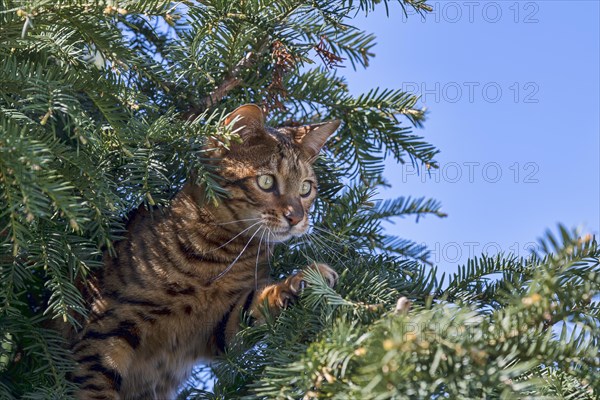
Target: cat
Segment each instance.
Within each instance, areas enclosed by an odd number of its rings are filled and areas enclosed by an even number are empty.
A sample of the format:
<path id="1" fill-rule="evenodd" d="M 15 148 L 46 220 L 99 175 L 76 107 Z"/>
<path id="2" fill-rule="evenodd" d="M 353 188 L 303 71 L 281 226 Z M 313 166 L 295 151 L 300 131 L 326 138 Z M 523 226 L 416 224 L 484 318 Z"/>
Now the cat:
<path id="1" fill-rule="evenodd" d="M 150 212 L 141 207 L 128 222 L 125 238 L 115 244 L 116 256 L 104 255 L 104 268 L 87 284 L 87 293 L 92 298 L 90 314 L 73 347 L 76 368 L 71 379 L 79 388 L 76 397 L 80 399 L 170 399 L 175 397 L 179 386 L 189 375 L 192 366 L 202 359 L 210 359 L 223 353 L 240 326 L 240 316 L 246 311 L 259 323 L 264 320 L 264 306 L 275 315 L 299 294 L 304 284 L 302 271 L 278 283 L 269 283 L 267 262 L 272 245 L 306 233 L 309 226 L 308 212 L 317 194 L 317 183 L 312 164 L 328 138 L 340 125 L 339 120 L 305 126 L 272 128 L 266 126 L 262 110 L 256 105 L 246 103 L 224 119 L 240 135 L 241 143 L 218 147 L 213 153 L 222 187 L 229 193 L 219 204 L 205 203 L 201 186 L 187 183 L 163 212 Z M 339 275 L 327 265 L 318 263 L 306 268 L 316 268 L 332 287 Z"/>

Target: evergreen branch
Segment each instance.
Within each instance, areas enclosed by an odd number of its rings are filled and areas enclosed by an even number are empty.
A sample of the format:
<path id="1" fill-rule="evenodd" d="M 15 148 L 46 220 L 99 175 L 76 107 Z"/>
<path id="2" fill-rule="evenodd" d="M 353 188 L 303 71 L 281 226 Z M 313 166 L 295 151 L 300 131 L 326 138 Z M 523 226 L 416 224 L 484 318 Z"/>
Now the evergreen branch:
<path id="1" fill-rule="evenodd" d="M 87 311 L 74 283 L 102 265 L 101 252 L 123 233 L 123 218 L 142 203 L 166 204 L 186 180 L 203 186 L 212 202 L 223 194 L 207 156 L 206 138 L 228 139 L 229 132 L 220 127 L 225 111 L 247 101 L 274 107 L 272 124 L 317 122 L 333 117 L 345 122 L 316 164 L 320 197 L 315 206 L 313 232 L 274 250 L 272 275 L 286 274 L 313 261 L 327 262 L 341 274 L 338 284 L 331 289 L 318 274 L 307 272 L 308 285 L 299 301 L 275 317 L 267 315 L 265 325 L 245 328 L 224 356 L 209 368 L 216 379 L 212 391 L 197 382 L 207 376 L 205 367 L 180 395 L 192 398 L 435 398 L 598 397 L 600 256 L 596 240 L 562 227 L 542 240 L 539 251 L 526 259 L 506 255 L 474 258 L 452 275 L 446 288 L 435 267 L 427 266 L 426 250 L 409 239 L 387 235 L 381 223 L 398 217 L 445 216 L 438 201 L 407 197 L 384 201 L 374 200 L 376 187 L 385 183 L 381 175 L 386 155 L 400 162 L 418 162 L 434 167 L 437 150 L 411 131 L 422 124 L 425 116 L 414 95 L 399 90 L 375 89 L 354 97 L 345 81 L 335 69 L 303 69 L 321 54 L 327 65 L 345 56 L 353 66 L 368 66 L 375 38 L 348 23 L 355 13 L 389 5 L 387 1 L 202 1 L 182 6 L 158 0 L 105 3 L 43 0 L 39 1 L 0 1 L 0 321 L 0 398 L 69 398 L 74 387 L 66 379 L 72 365 L 61 338 L 45 328 L 51 318 L 66 319 L 74 327 Z M 411 299 L 414 308 L 407 315 L 392 311 L 400 295 Z M 401 9 L 428 10 L 424 0 L 403 0 Z M 176 112 L 187 111 L 195 115 L 206 109 L 216 110 L 188 121 Z"/>
<path id="2" fill-rule="evenodd" d="M 256 55 L 252 52 L 247 53 L 243 59 L 241 59 L 227 75 L 226 77 L 217 87 L 201 100 L 197 106 L 191 108 L 186 114 L 186 119 L 194 118 L 209 108 L 217 104 L 232 90 L 241 85 L 243 81 L 239 76 L 244 69 L 252 67 L 255 62 L 255 59 L 263 53 L 265 45 L 263 49 L 259 49 Z"/>
<path id="3" fill-rule="evenodd" d="M 390 199 L 376 202 L 373 214 L 376 219 L 389 220 L 393 217 L 401 217 L 409 215 L 415 215 L 418 223 L 419 218 L 427 214 L 431 214 L 443 218 L 448 215 L 442 212 L 441 211 L 441 203 L 433 199 L 418 198 L 414 199 L 410 197 L 400 197 L 392 200 Z"/>

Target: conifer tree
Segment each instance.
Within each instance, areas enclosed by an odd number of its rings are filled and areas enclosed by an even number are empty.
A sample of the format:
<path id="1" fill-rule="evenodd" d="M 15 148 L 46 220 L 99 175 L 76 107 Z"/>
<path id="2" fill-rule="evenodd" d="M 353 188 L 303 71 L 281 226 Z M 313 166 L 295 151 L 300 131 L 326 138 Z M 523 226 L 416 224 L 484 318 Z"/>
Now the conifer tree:
<path id="1" fill-rule="evenodd" d="M 203 154 L 206 139 L 236 140 L 222 123 L 225 113 L 244 103 L 256 103 L 268 110 L 273 126 L 338 119 L 344 123 L 316 164 L 321 187 L 310 236 L 278 247 L 270 267 L 275 278 L 313 261 L 327 262 L 342 275 L 335 289 L 329 288 L 319 274 L 311 274 L 300 301 L 260 327 L 246 327 L 223 358 L 198 370 L 179 396 L 192 399 L 285 398 L 385 399 L 390 398 L 598 398 L 600 394 L 599 322 L 600 254 L 596 240 L 562 227 L 541 239 L 539 251 L 523 259 L 509 254 L 471 259 L 445 282 L 428 260 L 428 250 L 408 239 L 387 235 L 381 222 L 400 217 L 444 216 L 440 203 L 432 199 L 404 197 L 378 202 L 377 189 L 387 184 L 382 176 L 385 157 L 434 169 L 437 149 L 412 131 L 425 121 L 414 94 L 378 86 L 359 96 L 352 96 L 340 66 L 365 69 L 374 54 L 375 36 L 352 25 L 352 16 L 388 6 L 388 0 L 300 0 L 104 1 L 0 1 L 0 398 L 68 398 L 74 389 L 66 378 L 72 366 L 63 340 L 47 323 L 55 318 L 77 326 L 76 315 L 88 313 L 76 284 L 102 265 L 101 256 L 122 233 L 127 214 L 139 206 L 166 205 L 187 179 L 205 185 L 208 201 L 221 201 L 223 195 Z M 424 0 L 401 0 L 401 9 L 426 13 L 431 10 Z M 409 312 L 405 306 L 405 297 L 414 304 Z"/>

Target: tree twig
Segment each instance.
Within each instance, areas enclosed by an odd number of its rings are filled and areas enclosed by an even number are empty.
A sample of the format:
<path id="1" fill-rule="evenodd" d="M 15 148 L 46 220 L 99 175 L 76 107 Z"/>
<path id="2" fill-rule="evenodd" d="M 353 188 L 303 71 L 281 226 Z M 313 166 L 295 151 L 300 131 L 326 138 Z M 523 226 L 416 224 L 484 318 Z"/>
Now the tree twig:
<path id="1" fill-rule="evenodd" d="M 262 55 L 265 45 L 257 52 L 259 53 L 251 52 L 247 53 L 235 66 L 221 83 L 212 91 L 199 102 L 197 106 L 192 107 L 188 112 L 184 114 L 185 119 L 193 119 L 208 108 L 216 104 L 232 90 L 240 85 L 243 81 L 239 76 L 242 70 L 253 65 L 258 56 Z"/>

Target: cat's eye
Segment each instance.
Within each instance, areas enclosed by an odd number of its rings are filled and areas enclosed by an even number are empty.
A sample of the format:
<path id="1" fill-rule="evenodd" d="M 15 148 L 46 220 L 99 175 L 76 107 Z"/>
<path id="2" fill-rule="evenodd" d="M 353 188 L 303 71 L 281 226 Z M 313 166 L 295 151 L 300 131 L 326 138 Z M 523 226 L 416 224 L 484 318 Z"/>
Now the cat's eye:
<path id="1" fill-rule="evenodd" d="M 271 175 L 259 175 L 257 179 L 258 184 L 261 189 L 265 190 L 269 190 L 273 188 L 275 183 L 275 178 Z"/>
<path id="2" fill-rule="evenodd" d="M 309 181 L 307 180 L 303 182 L 302 183 L 300 190 L 300 195 L 303 196 L 307 196 L 310 194 L 312 187 L 312 183 Z"/>

